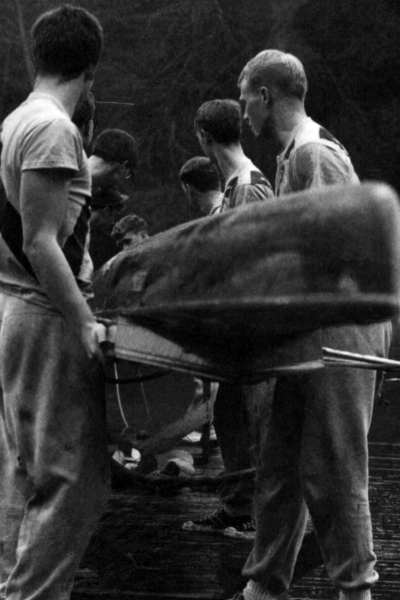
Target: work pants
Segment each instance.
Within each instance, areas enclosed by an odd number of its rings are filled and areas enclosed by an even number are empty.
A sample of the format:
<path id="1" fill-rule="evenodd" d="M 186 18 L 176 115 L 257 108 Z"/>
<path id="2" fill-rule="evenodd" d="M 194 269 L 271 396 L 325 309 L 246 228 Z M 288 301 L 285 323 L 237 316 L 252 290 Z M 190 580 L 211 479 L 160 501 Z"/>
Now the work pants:
<path id="1" fill-rule="evenodd" d="M 106 443 L 104 380 L 101 367 L 97 360 L 88 360 L 76 334 L 58 313 L 16 297 L 0 294 L 1 313 L 0 330 L 0 561 L 0 592 L 9 600 L 65 600 L 69 598 L 76 571 L 107 500 L 109 485 L 109 462 Z"/>
<path id="2" fill-rule="evenodd" d="M 242 574 L 258 583 L 261 588 L 276 594 L 289 588 L 297 556 L 302 543 L 309 511 L 328 574 L 336 587 L 342 589 L 360 589 L 369 587 L 379 578 L 374 569 L 376 558 L 374 553 L 368 495 L 368 455 L 367 436 L 371 421 L 376 385 L 376 372 L 362 369 L 328 367 L 298 376 L 277 378 L 268 433 L 258 460 L 255 500 L 257 529 L 254 546 Z M 387 356 L 390 342 L 391 325 L 387 323 L 365 326 L 351 326 L 323 329 L 321 333 L 323 346 L 336 349 L 377 356 Z"/>
<path id="3" fill-rule="evenodd" d="M 269 413 L 272 399 L 273 382 L 269 381 L 254 385 L 245 385 L 220 383 L 214 407 L 214 425 L 226 473 L 230 473 L 255 467 L 255 457 L 259 451 L 259 437 L 265 434 L 268 424 Z M 241 481 L 225 483 L 219 490 L 220 498 L 224 509 L 233 516 L 254 514 L 253 500 L 254 494 L 254 479 L 249 478 Z"/>

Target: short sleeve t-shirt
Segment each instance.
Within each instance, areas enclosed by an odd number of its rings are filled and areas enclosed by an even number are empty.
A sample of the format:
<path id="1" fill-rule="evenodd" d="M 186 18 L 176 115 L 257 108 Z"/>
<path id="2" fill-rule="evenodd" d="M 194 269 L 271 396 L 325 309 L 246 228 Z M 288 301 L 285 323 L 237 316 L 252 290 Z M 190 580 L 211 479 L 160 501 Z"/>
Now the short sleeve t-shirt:
<path id="1" fill-rule="evenodd" d="M 32 93 L 24 103 L 6 118 L 2 126 L 1 139 L 2 144 L 1 165 L 1 177 L 7 197 L 0 222 L 0 288 L 6 292 L 22 296 L 28 300 L 47 306 L 49 302 L 37 279 L 33 270 L 23 250 L 22 224 L 20 213 L 20 190 L 22 173 L 27 170 L 44 169 L 68 169 L 72 174 L 69 190 L 67 210 L 58 240 L 79 287 L 86 298 L 91 296 L 92 263 L 88 251 L 91 190 L 91 181 L 86 155 L 83 148 L 81 136 L 60 102 L 51 95 Z"/>
<path id="2" fill-rule="evenodd" d="M 317 124 L 311 118 L 306 117 L 293 132 L 284 150 L 277 158 L 277 167 L 275 193 L 278 197 L 309 189 L 313 189 L 329 185 L 339 184 L 360 183 L 355 172 L 349 156 L 346 150 L 338 140 L 324 128 Z"/>

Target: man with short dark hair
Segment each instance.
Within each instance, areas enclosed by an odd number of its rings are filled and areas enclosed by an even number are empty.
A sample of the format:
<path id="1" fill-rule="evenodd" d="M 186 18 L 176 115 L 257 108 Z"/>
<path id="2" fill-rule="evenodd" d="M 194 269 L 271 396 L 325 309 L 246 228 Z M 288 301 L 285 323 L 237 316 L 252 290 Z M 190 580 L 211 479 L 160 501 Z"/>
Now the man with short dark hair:
<path id="1" fill-rule="evenodd" d="M 244 153 L 241 145 L 242 119 L 240 106 L 238 102 L 228 99 L 221 100 L 217 99 L 205 103 L 198 109 L 195 119 L 195 131 L 201 147 L 209 159 L 217 164 L 225 180 L 225 185 L 221 205 L 218 212 L 240 208 L 254 202 L 265 201 L 274 198 L 271 185 L 261 172 Z M 245 386 L 220 383 L 214 407 L 214 425 L 226 472 L 234 472 L 251 468 L 253 464 L 252 449 L 254 442 L 251 419 L 249 419 L 248 407 L 255 403 L 254 397 L 267 392 L 268 384 L 264 383 L 258 386 Z M 236 538 L 253 538 L 255 534 L 255 525 L 253 517 L 253 506 L 254 484 L 253 480 L 243 480 L 236 483 L 223 485 L 220 490 L 221 509 L 200 519 L 184 523 L 183 529 L 193 531 L 219 532 L 226 536 Z"/>
<path id="2" fill-rule="evenodd" d="M 203 215 L 211 215 L 221 211 L 222 193 L 221 180 L 216 166 L 211 162 L 209 158 L 201 156 L 197 156 L 188 160 L 182 167 L 179 174 L 183 190 L 190 205 L 198 212 Z"/>
<path id="3" fill-rule="evenodd" d="M 146 221 L 137 215 L 133 214 L 128 214 L 117 222 L 112 229 L 111 236 L 119 249 L 124 250 L 140 242 L 149 237 L 148 228 Z"/>
<path id="4" fill-rule="evenodd" d="M 91 262 L 87 253 L 90 209 L 91 181 L 81 136 L 71 119 L 77 105 L 89 92 L 103 46 L 103 31 L 97 19 L 83 8 L 62 5 L 41 15 L 32 28 L 33 58 L 36 73 L 34 89 L 25 102 L 5 119 L 2 129 L 1 177 L 7 198 L 0 225 L 0 480 L 0 593 L 11 600 L 65 600 L 69 598 L 77 568 L 108 498 L 109 462 L 106 443 L 105 408 L 102 342 L 106 336 L 105 326 L 96 321 L 88 305 L 91 294 Z"/>
<path id="5" fill-rule="evenodd" d="M 259 458 L 255 493 L 257 531 L 253 549 L 244 569 L 244 574 L 250 580 L 241 597 L 245 600 L 274 600 L 289 587 L 307 523 L 310 514 L 328 574 L 340 594 L 340 600 L 371 600 L 370 589 L 378 578 L 374 568 L 376 557 L 373 551 L 371 520 L 368 499 L 368 450 L 367 437 L 372 415 L 376 384 L 376 372 L 350 368 L 325 369 L 277 379 L 267 438 Z M 277 197 L 308 189 L 334 184 L 358 183 L 358 179 L 347 151 L 329 132 L 306 115 L 304 101 L 307 90 L 307 80 L 302 63 L 295 56 L 276 50 L 267 50 L 260 53 L 247 64 L 239 78 L 240 99 L 244 107 L 244 118 L 257 136 L 261 134 L 280 143 L 282 150 L 278 157 L 275 191 Z M 390 339 L 390 323 L 363 326 L 351 326 L 321 329 L 321 345 L 367 355 L 387 356 Z"/>
<path id="6" fill-rule="evenodd" d="M 269 182 L 261 172 L 244 153 L 241 145 L 242 123 L 241 109 L 239 103 L 233 100 L 227 99 L 222 100 L 218 99 L 203 103 L 198 110 L 195 117 L 195 131 L 201 147 L 208 158 L 218 164 L 225 180 L 224 194 L 221 208 L 221 212 L 257 201 L 273 198 L 273 191 Z"/>

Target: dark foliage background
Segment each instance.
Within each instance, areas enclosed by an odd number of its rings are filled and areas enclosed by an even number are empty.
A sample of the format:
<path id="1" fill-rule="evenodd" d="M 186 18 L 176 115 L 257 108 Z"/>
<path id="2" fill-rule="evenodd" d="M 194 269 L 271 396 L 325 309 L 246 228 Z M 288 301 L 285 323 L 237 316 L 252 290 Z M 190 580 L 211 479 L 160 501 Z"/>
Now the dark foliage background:
<path id="1" fill-rule="evenodd" d="M 119 127 L 131 132 L 140 144 L 140 161 L 137 178 L 127 191 L 130 195 L 129 209 L 148 220 L 152 234 L 194 217 L 186 204 L 178 182 L 179 167 L 190 157 L 201 152 L 193 133 L 193 118 L 196 110 L 203 101 L 217 97 L 238 97 L 237 78 L 246 61 L 263 48 L 274 47 L 295 53 L 305 64 L 311 86 L 306 103 L 309 114 L 335 134 L 349 150 L 361 178 L 385 180 L 400 190 L 400 129 L 399 90 L 400 46 L 397 42 L 400 29 L 400 3 L 396 0 L 82 0 L 71 4 L 80 4 L 98 16 L 105 30 L 105 52 L 97 73 L 94 90 L 98 104 L 96 133 L 107 127 Z M 30 91 L 29 63 L 26 51 L 30 28 L 36 16 L 46 9 L 62 3 L 54 0 L 0 0 L 0 117 L 4 118 Z M 243 142 L 248 155 L 273 179 L 276 149 L 269 147 L 266 140 L 255 139 L 245 130 Z"/>

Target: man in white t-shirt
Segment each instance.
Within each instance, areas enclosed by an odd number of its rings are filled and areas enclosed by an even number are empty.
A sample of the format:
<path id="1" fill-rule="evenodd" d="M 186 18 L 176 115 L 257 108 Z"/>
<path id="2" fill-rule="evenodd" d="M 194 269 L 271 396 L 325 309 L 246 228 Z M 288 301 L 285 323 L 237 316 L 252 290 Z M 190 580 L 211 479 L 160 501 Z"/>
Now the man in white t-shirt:
<path id="1" fill-rule="evenodd" d="M 257 531 L 254 545 L 243 572 L 249 581 L 243 593 L 237 596 L 245 600 L 275 600 L 289 588 L 291 581 L 299 576 L 296 561 L 314 555 L 319 543 L 328 575 L 339 592 L 340 600 L 370 600 L 372 587 L 378 578 L 375 568 L 376 557 L 373 550 L 371 519 L 368 498 L 368 435 L 376 389 L 377 377 L 376 372 L 352 368 L 327 368 L 299 375 L 283 376 L 277 379 L 268 433 L 258 460 L 256 483 L 256 507 Z M 279 144 L 282 149 L 278 157 L 275 193 L 284 202 L 287 195 L 332 184 L 358 184 L 358 179 L 347 151 L 334 136 L 307 116 L 304 103 L 307 90 L 307 78 L 302 64 L 295 56 L 273 49 L 263 51 L 249 61 L 239 77 L 240 97 L 244 110 L 244 119 L 248 121 L 255 135 L 263 135 Z M 386 356 L 390 340 L 390 322 L 373 324 L 321 328 L 319 332 L 322 346 L 369 355 Z M 317 537 L 309 537 L 306 552 L 301 549 L 309 514 Z M 311 334 L 303 339 L 305 347 L 313 342 Z"/>
<path id="2" fill-rule="evenodd" d="M 2 129 L 1 177 L 7 197 L 0 223 L 0 393 L 0 594 L 12 600 L 65 600 L 69 598 L 77 568 L 106 503 L 108 495 L 109 467 L 106 439 L 102 342 L 106 335 L 105 327 L 96 321 L 87 303 L 91 295 L 92 264 L 88 254 L 91 180 L 81 135 L 71 119 L 77 105 L 89 92 L 103 46 L 103 31 L 96 18 L 82 8 L 63 5 L 40 16 L 32 28 L 32 54 L 36 73 L 34 89 L 25 102 L 5 119 Z"/>

